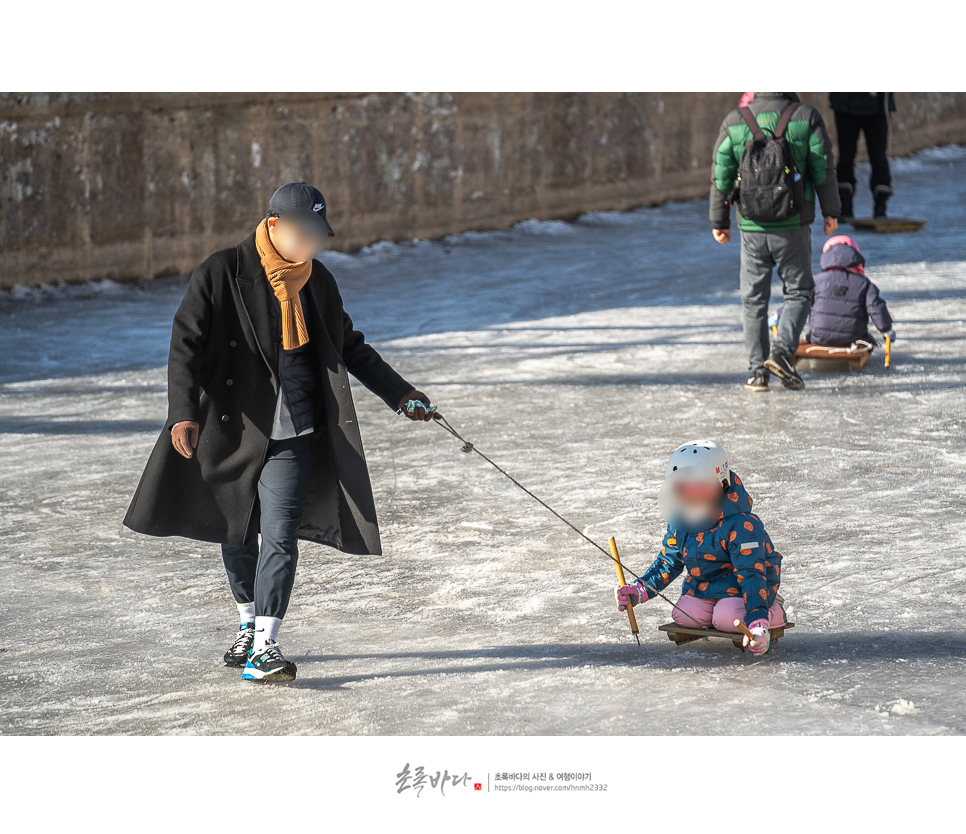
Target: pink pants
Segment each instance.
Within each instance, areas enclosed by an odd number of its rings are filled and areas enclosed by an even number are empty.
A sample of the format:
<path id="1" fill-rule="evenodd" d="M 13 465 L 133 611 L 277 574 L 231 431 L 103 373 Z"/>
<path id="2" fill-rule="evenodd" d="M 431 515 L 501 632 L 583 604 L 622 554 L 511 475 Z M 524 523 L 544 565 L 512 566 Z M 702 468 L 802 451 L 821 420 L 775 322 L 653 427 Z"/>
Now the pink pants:
<path id="1" fill-rule="evenodd" d="M 682 595 L 677 601 L 677 605 L 704 627 L 712 627 L 717 630 L 727 632 L 736 632 L 740 630 L 733 625 L 736 619 L 745 620 L 745 605 L 740 597 L 730 597 L 717 600 L 701 599 L 692 596 Z M 785 615 L 781 606 L 776 601 L 769 609 L 769 627 L 774 628 L 785 624 Z M 687 627 L 696 627 L 696 623 L 682 612 L 672 608 L 672 617 L 675 623 Z"/>

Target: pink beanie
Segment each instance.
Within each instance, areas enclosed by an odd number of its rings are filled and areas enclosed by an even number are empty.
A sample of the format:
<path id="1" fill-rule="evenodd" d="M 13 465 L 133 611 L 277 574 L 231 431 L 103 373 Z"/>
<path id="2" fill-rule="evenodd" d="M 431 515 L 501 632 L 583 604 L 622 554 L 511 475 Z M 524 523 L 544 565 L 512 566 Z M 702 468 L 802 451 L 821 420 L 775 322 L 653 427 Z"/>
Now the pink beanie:
<path id="1" fill-rule="evenodd" d="M 849 235 L 835 235 L 827 240 L 823 247 L 823 255 L 836 245 L 844 245 L 849 247 L 862 256 L 861 250 L 856 242 Z M 846 270 L 860 275 L 865 275 L 865 269 L 864 264 L 858 264 L 853 266 L 845 267 Z M 843 268 L 834 266 L 830 268 Z"/>
<path id="2" fill-rule="evenodd" d="M 861 250 L 856 242 L 849 235 L 836 235 L 828 239 L 823 246 L 823 253 L 827 252 L 832 246 L 843 244 L 852 248 L 861 254 Z"/>

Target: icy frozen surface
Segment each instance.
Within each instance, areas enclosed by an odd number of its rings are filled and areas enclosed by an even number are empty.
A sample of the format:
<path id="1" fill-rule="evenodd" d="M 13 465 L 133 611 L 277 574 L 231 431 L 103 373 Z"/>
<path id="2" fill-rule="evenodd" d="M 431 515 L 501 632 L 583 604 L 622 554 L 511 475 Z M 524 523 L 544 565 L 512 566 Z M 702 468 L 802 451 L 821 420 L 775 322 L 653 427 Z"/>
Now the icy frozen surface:
<path id="1" fill-rule="evenodd" d="M 703 201 L 583 218 L 573 224 L 529 222 L 503 232 L 468 234 L 439 242 L 373 246 L 353 256 L 327 255 L 356 321 L 404 374 L 431 395 L 459 431 L 600 542 L 615 534 L 627 562 L 640 572 L 651 562 L 663 532 L 654 501 L 665 458 L 678 443 L 699 435 L 723 442 L 784 558 L 783 590 L 798 626 L 763 660 L 736 652 L 728 643 L 703 641 L 677 649 L 656 629 L 670 614 L 659 599 L 638 609 L 643 645 L 638 649 L 613 601 L 614 571 L 605 558 L 435 426 L 410 424 L 360 388 L 357 395 L 387 554 L 370 560 L 304 543 L 294 599 L 282 633 L 282 647 L 299 665 L 298 681 L 277 689 L 247 685 L 219 663 L 237 625 L 216 547 L 140 536 L 120 526 L 122 516 L 164 417 L 166 338 L 185 280 L 7 293 L 0 308 L 0 733 L 644 734 L 653 733 L 930 734 L 966 732 L 966 566 L 964 402 L 966 343 L 966 154 L 946 148 L 898 163 L 894 211 L 930 221 L 918 235 L 857 236 L 896 318 L 899 337 L 888 373 L 877 352 L 862 373 L 808 374 L 806 392 L 746 393 L 737 288 L 738 248 L 712 242 Z"/>

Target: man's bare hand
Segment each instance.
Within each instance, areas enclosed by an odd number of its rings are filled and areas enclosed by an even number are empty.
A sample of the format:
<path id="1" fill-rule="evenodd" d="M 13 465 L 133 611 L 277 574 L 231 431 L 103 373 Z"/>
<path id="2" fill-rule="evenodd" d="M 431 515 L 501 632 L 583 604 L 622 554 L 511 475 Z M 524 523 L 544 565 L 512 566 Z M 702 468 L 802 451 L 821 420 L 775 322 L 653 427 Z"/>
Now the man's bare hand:
<path id="1" fill-rule="evenodd" d="M 174 425 L 171 430 L 172 443 L 177 452 L 187 459 L 193 458 L 193 450 L 197 447 L 199 436 L 200 427 L 198 422 L 192 421 L 182 421 Z"/>
<path id="2" fill-rule="evenodd" d="M 723 245 L 730 243 L 731 239 L 731 233 L 730 229 L 713 229 L 712 233 L 715 241 Z"/>
<path id="3" fill-rule="evenodd" d="M 838 228 L 838 222 L 837 218 L 825 217 L 824 220 L 824 234 L 828 236 L 832 235 Z"/>

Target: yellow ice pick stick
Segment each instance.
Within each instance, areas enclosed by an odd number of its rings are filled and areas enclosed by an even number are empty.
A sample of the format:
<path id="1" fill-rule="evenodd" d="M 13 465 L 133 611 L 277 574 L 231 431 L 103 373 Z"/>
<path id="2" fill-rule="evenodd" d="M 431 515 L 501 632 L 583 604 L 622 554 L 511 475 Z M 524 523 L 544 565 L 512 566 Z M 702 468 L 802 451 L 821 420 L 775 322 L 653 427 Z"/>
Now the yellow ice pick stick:
<path id="1" fill-rule="evenodd" d="M 627 585 L 622 565 L 619 560 L 619 556 L 615 538 L 610 536 L 609 541 L 610 548 L 619 582 L 621 587 Z M 639 630 L 635 615 L 632 606 L 628 605 L 626 611 L 632 632 L 640 646 Z"/>
<path id="2" fill-rule="evenodd" d="M 734 627 L 738 628 L 750 641 L 754 641 L 756 639 L 755 636 L 748 628 L 740 619 L 734 619 Z"/>
<path id="3" fill-rule="evenodd" d="M 889 368 L 891 361 L 891 339 L 888 335 L 885 338 L 885 343 L 884 364 L 885 368 Z"/>

